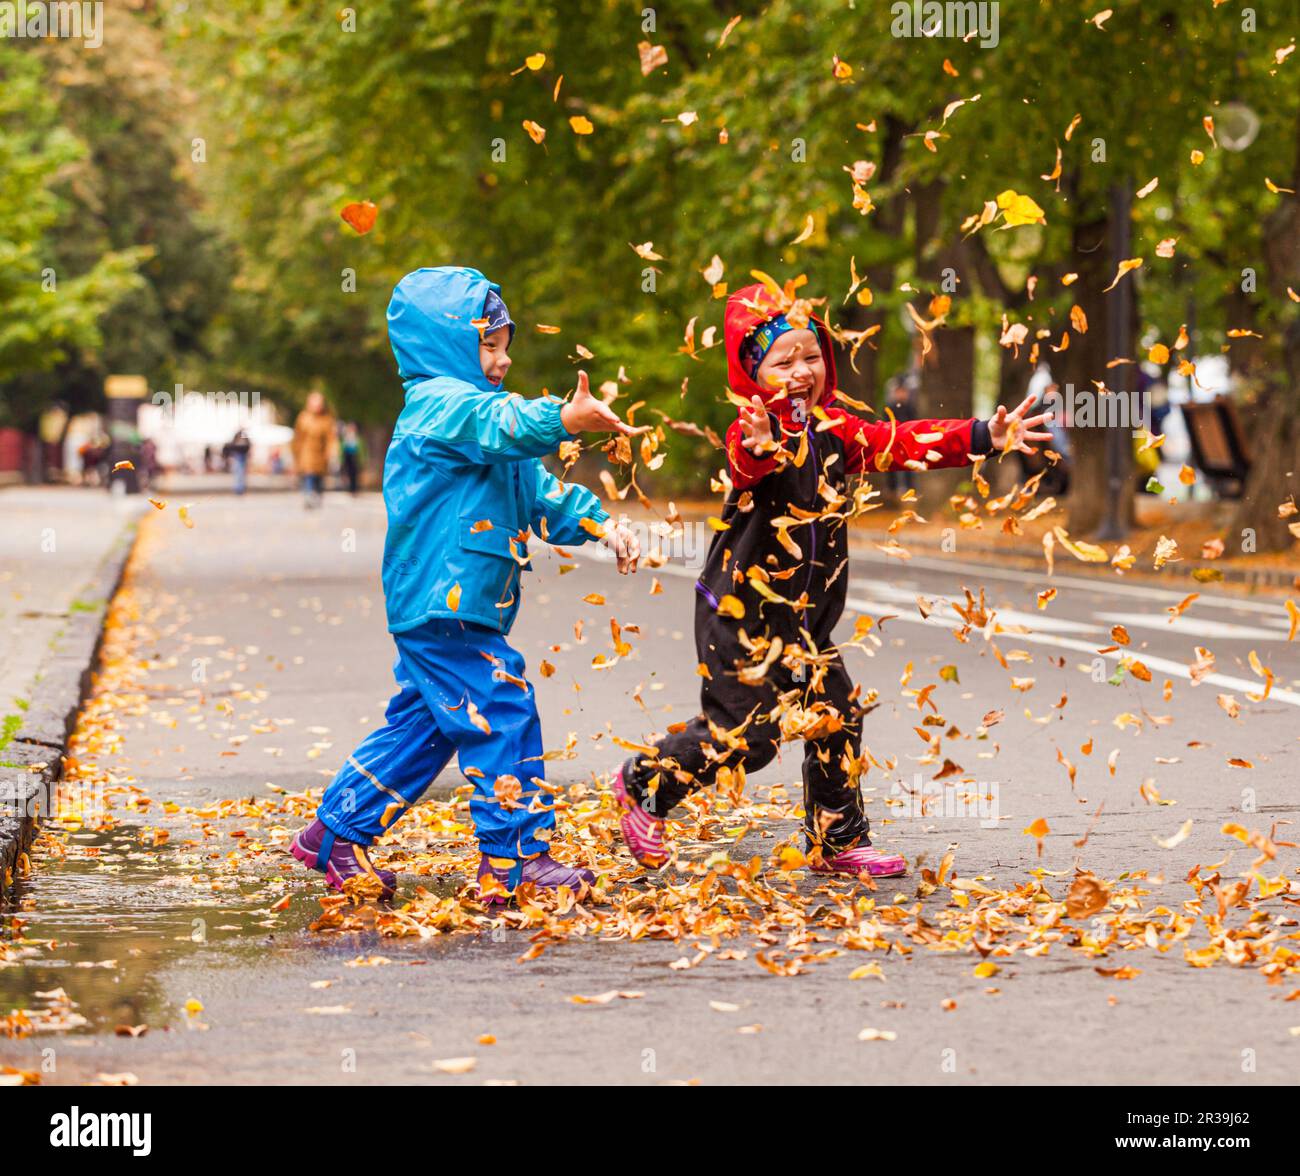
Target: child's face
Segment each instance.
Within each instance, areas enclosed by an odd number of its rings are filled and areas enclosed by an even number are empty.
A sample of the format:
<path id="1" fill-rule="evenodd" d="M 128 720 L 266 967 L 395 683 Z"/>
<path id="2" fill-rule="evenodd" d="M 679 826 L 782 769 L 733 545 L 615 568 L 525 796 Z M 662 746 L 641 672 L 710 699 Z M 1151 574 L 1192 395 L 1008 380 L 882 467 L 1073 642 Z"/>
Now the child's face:
<path id="1" fill-rule="evenodd" d="M 797 329 L 785 333 L 778 337 L 766 354 L 756 373 L 757 381 L 761 387 L 776 389 L 784 387 L 791 398 L 805 400 L 811 405 L 817 402 L 825 388 L 826 366 L 817 335 L 812 329 Z"/>
<path id="2" fill-rule="evenodd" d="M 484 375 L 491 383 L 501 385 L 512 363 L 507 351 L 510 338 L 509 327 L 502 327 L 481 337 L 479 353 L 481 367 Z"/>

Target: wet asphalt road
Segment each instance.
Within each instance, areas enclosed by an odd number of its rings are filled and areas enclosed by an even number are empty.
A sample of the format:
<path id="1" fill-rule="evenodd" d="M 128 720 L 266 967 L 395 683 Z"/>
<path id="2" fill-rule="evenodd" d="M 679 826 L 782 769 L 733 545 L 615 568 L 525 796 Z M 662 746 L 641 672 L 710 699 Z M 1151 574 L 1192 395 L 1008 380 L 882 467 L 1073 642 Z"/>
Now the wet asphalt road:
<path id="1" fill-rule="evenodd" d="M 1191 969 L 1176 951 L 1094 961 L 1059 947 L 1041 958 L 1012 957 L 993 982 L 971 974 L 978 957 L 916 950 L 907 958 L 850 952 L 790 979 L 768 975 L 749 958 L 669 970 L 689 944 L 571 941 L 524 965 L 520 934 L 415 941 L 315 935 L 305 929 L 319 909 L 307 887 L 281 915 L 186 881 L 189 869 L 131 851 L 140 829 L 130 824 L 102 843 L 119 869 L 49 865 L 28 888 L 29 936 L 74 941 L 41 962 L 0 969 L 0 1013 L 61 985 L 91 1023 L 78 1032 L 0 1042 L 0 1063 L 45 1071 L 45 1083 L 94 1081 L 97 1074 L 134 1073 L 142 1082 L 357 1083 L 601 1082 L 606 1083 L 1221 1083 L 1251 1087 L 1295 1082 L 1300 1072 L 1300 1002 L 1285 1002 L 1295 982 L 1272 985 L 1250 968 Z M 933 864 L 952 847 L 959 874 L 1009 889 L 1039 867 L 1068 874 L 1077 863 L 1111 879 L 1126 870 L 1151 870 L 1151 904 L 1190 899 L 1183 874 L 1235 852 L 1227 877 L 1254 856 L 1219 831 L 1226 820 L 1264 829 L 1299 815 L 1300 641 L 1289 644 L 1280 601 L 1211 591 L 1172 624 L 1167 611 L 1188 589 L 1080 576 L 1058 559 L 1057 598 L 1039 611 L 1044 573 L 944 557 L 889 560 L 867 543 L 852 569 L 850 608 L 887 620 L 873 656 L 851 649 L 846 660 L 858 681 L 881 692 L 864 734 L 876 757 L 898 756 L 897 778 L 912 786 L 923 747 L 898 683 L 910 661 L 914 689 L 955 663 L 960 682 L 941 681 L 934 696 L 949 723 L 970 734 L 990 709 L 1006 713 L 985 739 L 944 743 L 997 807 L 887 806 L 891 780 L 873 771 L 866 790 L 877 843 Z M 150 713 L 125 717 L 117 771 L 131 774 L 156 802 L 187 804 L 321 784 L 383 713 L 392 657 L 377 577 L 384 522 L 379 499 L 329 497 L 324 510 L 306 514 L 291 495 L 196 498 L 193 532 L 160 515 L 136 576 L 150 609 L 151 654 L 176 662 L 150 678 L 160 696 Z M 542 556 L 514 635 L 532 668 L 545 652 L 560 672 L 537 685 L 549 747 L 577 730 L 581 756 L 552 766 L 561 783 L 611 769 L 619 758 L 600 730 L 636 739 L 695 711 L 690 569 L 662 569 L 663 594 L 649 595 L 651 574 L 619 579 L 606 561 L 588 556 L 562 579 Z M 941 604 L 924 620 L 914 598 L 956 597 L 983 584 L 1003 623 L 1034 629 L 996 638 L 1003 655 L 1024 650 L 1003 669 L 978 633 L 962 646 Z M 1123 623 L 1154 681 L 1097 682 L 1091 660 Z M 642 626 L 636 654 L 602 675 L 587 668 L 610 614 Z M 1214 649 L 1217 675 L 1194 688 L 1184 675 L 1198 645 Z M 1278 677 L 1270 700 L 1253 705 L 1252 648 Z M 580 1007 L 569 996 L 635 988 L 645 997 Z M 798 781 L 798 754 L 756 776 L 756 784 Z M 252 714 L 275 721 L 275 734 L 231 745 Z M 1103 978 L 1092 967 L 1133 962 L 1143 970 L 1128 982 Z M 437 1073 L 435 1059 L 477 1057 L 470 1074 Z M 1040 857 L 1024 828 L 1039 817 L 1051 826 Z M 875 959 L 884 980 L 848 981 L 850 970 Z M 1170 805 L 1146 804 L 1137 789 L 1148 777 Z M 767 853 L 772 842 L 753 835 L 733 856 Z M 357 956 L 378 953 L 393 961 L 382 967 L 347 967 Z M 140 1038 L 113 1036 L 115 1024 L 150 1024 Z M 1282 849 L 1278 870 L 1296 878 L 1297 851 Z M 1158 846 L 1190 819 L 1191 835 L 1170 850 Z M 1243 717 L 1231 720 L 1215 695 L 1235 695 Z M 896 1033 L 893 1041 L 858 1041 L 866 1026 Z M 583 616 L 592 640 L 575 646 L 571 627 Z M 207 679 L 201 703 L 192 676 L 203 657 Z M 1079 768 L 1073 791 L 1057 750 Z M 1114 723 L 1125 712 L 1145 718 L 1141 729 Z M 607 609 L 581 602 L 592 591 L 608 598 Z M 208 928 L 206 943 L 192 941 L 195 918 Z M 1036 680 L 1025 692 L 1010 688 L 1011 676 Z M 631 699 L 639 684 L 651 717 Z"/>

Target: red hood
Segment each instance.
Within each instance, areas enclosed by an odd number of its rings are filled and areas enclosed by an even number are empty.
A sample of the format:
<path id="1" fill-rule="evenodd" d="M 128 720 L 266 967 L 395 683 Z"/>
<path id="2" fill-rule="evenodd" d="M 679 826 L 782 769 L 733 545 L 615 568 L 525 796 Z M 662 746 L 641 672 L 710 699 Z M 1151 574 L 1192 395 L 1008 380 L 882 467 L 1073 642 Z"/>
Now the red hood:
<path id="1" fill-rule="evenodd" d="M 791 411 L 791 401 L 785 396 L 774 404 L 770 403 L 780 390 L 767 386 L 761 386 L 746 373 L 739 360 L 740 345 L 750 330 L 781 312 L 779 302 L 764 285 L 756 284 L 736 291 L 727 298 L 724 325 L 724 340 L 728 369 L 728 381 L 732 391 L 748 400 L 757 393 L 777 416 L 784 416 Z M 826 366 L 826 383 L 818 404 L 828 412 L 832 410 L 831 394 L 836 388 L 836 369 L 830 335 L 823 321 L 813 315 L 810 323 L 816 330 Z"/>

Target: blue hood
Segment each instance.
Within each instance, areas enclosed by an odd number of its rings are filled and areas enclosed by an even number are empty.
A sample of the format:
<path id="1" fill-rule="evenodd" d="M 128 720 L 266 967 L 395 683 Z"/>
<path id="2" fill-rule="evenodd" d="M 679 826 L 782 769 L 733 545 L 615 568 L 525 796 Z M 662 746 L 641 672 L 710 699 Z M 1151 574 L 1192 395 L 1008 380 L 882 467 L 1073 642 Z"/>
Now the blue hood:
<path id="1" fill-rule="evenodd" d="M 499 286 L 488 281 L 478 270 L 464 267 L 422 268 L 406 275 L 396 286 L 387 310 L 389 337 L 404 386 L 408 391 L 413 384 L 437 377 L 451 377 L 486 391 L 500 390 L 484 377 L 479 358 L 480 335 L 472 320 L 481 319 L 488 290 L 499 291 Z"/>

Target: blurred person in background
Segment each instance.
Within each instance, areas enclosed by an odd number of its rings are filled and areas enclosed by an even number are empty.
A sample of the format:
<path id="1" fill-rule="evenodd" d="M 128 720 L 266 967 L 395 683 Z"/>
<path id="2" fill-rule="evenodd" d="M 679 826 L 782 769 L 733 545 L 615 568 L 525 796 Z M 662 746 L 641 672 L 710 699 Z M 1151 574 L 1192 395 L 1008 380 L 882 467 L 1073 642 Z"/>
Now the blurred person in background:
<path id="1" fill-rule="evenodd" d="M 340 438 L 341 462 L 349 493 L 354 496 L 358 493 L 360 469 L 364 461 L 363 445 L 358 427 L 354 422 L 347 422 L 342 426 Z"/>
<path id="2" fill-rule="evenodd" d="M 321 506 L 323 485 L 336 435 L 335 419 L 320 391 L 313 391 L 295 421 L 292 453 L 295 470 L 301 479 L 305 497 L 304 505 L 308 510 Z"/>
<path id="3" fill-rule="evenodd" d="M 249 456 L 252 446 L 247 432 L 241 427 L 223 449 L 223 454 L 228 462 L 234 477 L 234 491 L 236 495 L 243 495 L 247 488 L 247 479 Z"/>

